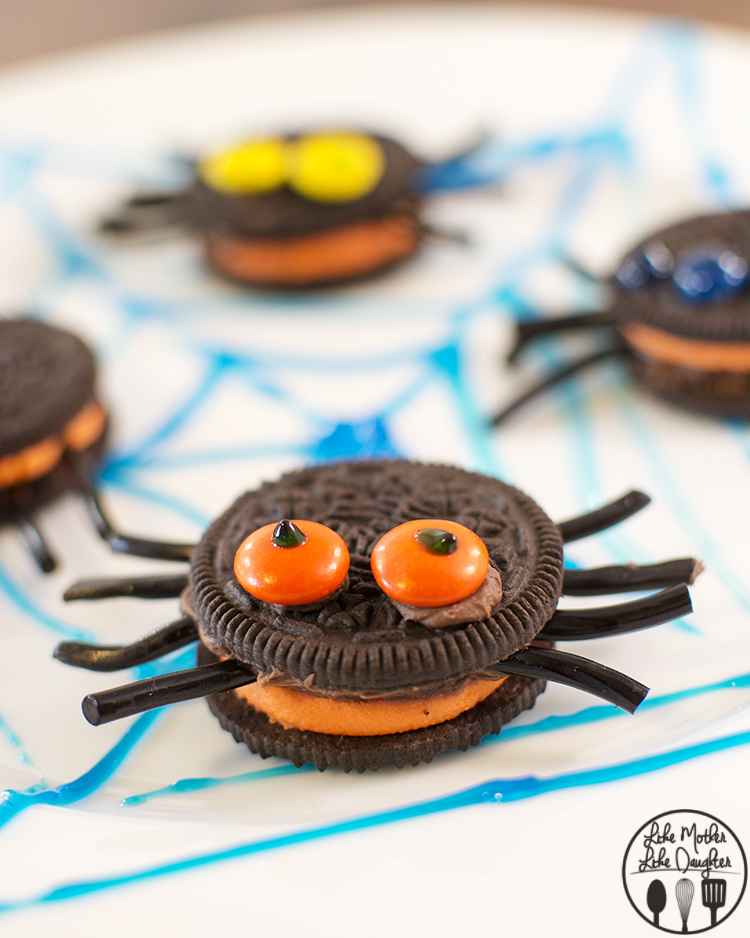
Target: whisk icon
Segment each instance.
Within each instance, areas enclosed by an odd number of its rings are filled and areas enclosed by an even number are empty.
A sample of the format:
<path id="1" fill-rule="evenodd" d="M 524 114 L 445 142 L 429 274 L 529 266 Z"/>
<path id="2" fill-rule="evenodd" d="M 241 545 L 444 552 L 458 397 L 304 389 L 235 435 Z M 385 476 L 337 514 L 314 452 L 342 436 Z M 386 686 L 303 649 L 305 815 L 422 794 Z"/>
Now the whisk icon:
<path id="1" fill-rule="evenodd" d="M 682 878 L 676 884 L 675 891 L 680 914 L 682 921 L 682 934 L 688 933 L 687 922 L 694 894 L 694 884 L 690 879 Z"/>

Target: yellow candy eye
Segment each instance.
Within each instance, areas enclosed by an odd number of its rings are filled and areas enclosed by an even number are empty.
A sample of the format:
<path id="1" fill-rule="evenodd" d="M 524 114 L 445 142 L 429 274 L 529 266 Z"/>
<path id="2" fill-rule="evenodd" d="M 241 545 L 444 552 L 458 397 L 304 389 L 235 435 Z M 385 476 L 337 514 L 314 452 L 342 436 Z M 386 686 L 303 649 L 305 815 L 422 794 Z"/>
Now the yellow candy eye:
<path id="1" fill-rule="evenodd" d="M 306 136 L 288 145 L 288 185 L 299 194 L 313 201 L 326 202 L 344 202 L 353 201 L 370 193 L 380 181 L 385 168 L 385 159 L 381 148 L 375 140 L 362 134 L 350 133 L 327 133 Z"/>
<path id="2" fill-rule="evenodd" d="M 199 169 L 200 176 L 209 187 L 218 191 L 232 194 L 269 192 L 279 188 L 286 180 L 286 142 L 280 139 L 269 138 L 246 142 L 233 148 L 212 154 L 200 162 Z"/>

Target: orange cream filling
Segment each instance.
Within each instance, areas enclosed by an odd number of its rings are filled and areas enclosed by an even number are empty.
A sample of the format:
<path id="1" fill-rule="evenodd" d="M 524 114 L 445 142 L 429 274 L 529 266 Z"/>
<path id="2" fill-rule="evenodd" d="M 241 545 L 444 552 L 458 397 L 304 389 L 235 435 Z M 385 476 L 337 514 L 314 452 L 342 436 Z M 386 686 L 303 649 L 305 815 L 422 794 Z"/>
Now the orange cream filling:
<path id="1" fill-rule="evenodd" d="M 470 680 L 460 691 L 421 698 L 346 700 L 315 695 L 290 688 L 256 684 L 246 685 L 233 691 L 256 709 L 266 714 L 272 722 L 281 723 L 286 729 L 293 728 L 333 735 L 360 736 L 376 736 L 409 731 L 443 723 L 470 709 L 486 698 L 504 682 L 504 677 L 498 681 Z"/>
<path id="2" fill-rule="evenodd" d="M 678 336 L 638 323 L 632 323 L 622 327 L 622 333 L 631 346 L 647 357 L 668 364 L 705 371 L 745 373 L 750 372 L 750 343 L 740 343 L 700 341 Z"/>
<path id="3" fill-rule="evenodd" d="M 217 269 L 235 279 L 271 285 L 300 286 L 311 283 L 342 280 L 371 272 L 409 255 L 417 248 L 419 239 L 418 228 L 412 218 L 395 216 L 374 221 L 364 222 L 293 238 L 242 240 L 208 235 L 206 243 L 207 259 Z"/>
<path id="4" fill-rule="evenodd" d="M 75 451 L 82 451 L 95 442 L 103 433 L 106 420 L 106 412 L 101 404 L 96 400 L 92 400 L 67 423 L 59 435 L 46 438 L 19 451 L 0 458 L 0 488 L 6 488 L 38 479 L 49 472 L 59 463 L 66 448 Z"/>

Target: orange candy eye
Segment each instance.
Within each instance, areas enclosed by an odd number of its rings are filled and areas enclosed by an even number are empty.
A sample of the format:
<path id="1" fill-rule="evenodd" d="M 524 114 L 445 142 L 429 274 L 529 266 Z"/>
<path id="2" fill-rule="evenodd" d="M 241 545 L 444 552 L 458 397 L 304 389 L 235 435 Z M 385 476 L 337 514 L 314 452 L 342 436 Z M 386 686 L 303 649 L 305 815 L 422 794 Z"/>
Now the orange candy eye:
<path id="1" fill-rule="evenodd" d="M 234 567 L 235 575 L 244 589 L 256 598 L 269 603 L 288 606 L 303 605 L 319 601 L 335 591 L 345 580 L 349 567 L 349 554 L 345 542 L 336 532 L 322 524 L 304 520 L 284 521 L 266 525 L 252 533 L 240 546 L 235 555 Z"/>
<path id="2" fill-rule="evenodd" d="M 485 580 L 489 565 L 488 551 L 483 541 L 473 532 L 461 524 L 445 520 L 423 519 L 404 523 L 385 534 L 377 543 L 372 553 L 371 564 L 376 581 L 382 590 L 395 601 L 418 607 L 439 607 L 458 602 L 474 593 Z"/>

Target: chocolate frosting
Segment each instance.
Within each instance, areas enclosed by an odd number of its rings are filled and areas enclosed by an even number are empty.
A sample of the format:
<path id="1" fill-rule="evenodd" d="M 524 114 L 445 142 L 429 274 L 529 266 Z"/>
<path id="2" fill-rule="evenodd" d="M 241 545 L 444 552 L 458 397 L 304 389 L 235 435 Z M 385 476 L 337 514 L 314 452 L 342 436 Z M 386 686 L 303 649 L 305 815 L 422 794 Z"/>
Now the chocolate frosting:
<path id="1" fill-rule="evenodd" d="M 448 681 L 481 671 L 529 643 L 553 614 L 562 588 L 562 544 L 558 529 L 533 501 L 522 492 L 498 480 L 452 467 L 400 461 L 334 463 L 296 471 L 244 495 L 208 529 L 193 555 L 189 582 L 203 640 L 213 650 L 249 664 L 260 672 L 279 674 L 320 690 L 387 691 Z M 418 518 L 444 518 L 462 523 L 482 537 L 503 581 L 503 598 L 488 620 L 443 629 L 428 628 L 404 618 L 376 584 L 370 568 L 369 555 L 380 536 L 402 522 Z M 285 517 L 304 518 L 329 525 L 342 536 L 351 554 L 350 589 L 314 613 L 281 612 L 253 598 L 240 587 L 233 573 L 234 552 L 252 530 Z"/>
<path id="2" fill-rule="evenodd" d="M 666 332 L 698 340 L 722 342 L 750 342 L 750 291 L 746 290 L 726 300 L 699 304 L 690 304 L 682 301 L 669 279 L 657 280 L 635 290 L 626 290 L 613 279 L 611 284 L 614 292 L 613 315 L 618 323 L 638 322 Z M 640 252 L 645 246 L 655 241 L 663 243 L 675 257 L 681 253 L 716 244 L 725 245 L 750 264 L 750 211 L 736 211 L 696 217 L 656 232 L 636 246 L 632 253 Z"/>

